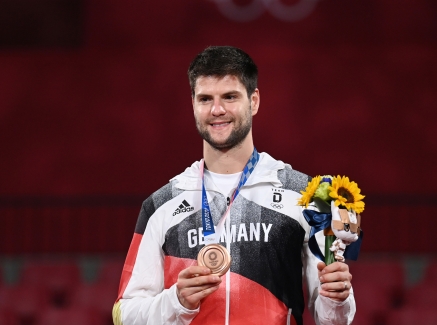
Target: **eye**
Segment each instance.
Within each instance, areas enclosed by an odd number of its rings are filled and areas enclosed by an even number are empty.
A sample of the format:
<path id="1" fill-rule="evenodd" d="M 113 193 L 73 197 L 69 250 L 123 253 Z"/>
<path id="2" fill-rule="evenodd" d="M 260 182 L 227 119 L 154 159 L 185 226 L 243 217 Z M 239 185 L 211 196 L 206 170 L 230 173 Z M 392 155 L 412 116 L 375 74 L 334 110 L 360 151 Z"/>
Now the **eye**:
<path id="1" fill-rule="evenodd" d="M 237 99 L 237 95 L 233 94 L 227 94 L 224 98 L 224 99 L 229 100 L 235 100 Z"/>
<path id="2" fill-rule="evenodd" d="M 210 101 L 210 98 L 205 96 L 201 96 L 203 97 L 199 97 L 198 100 L 200 103 L 206 103 Z"/>

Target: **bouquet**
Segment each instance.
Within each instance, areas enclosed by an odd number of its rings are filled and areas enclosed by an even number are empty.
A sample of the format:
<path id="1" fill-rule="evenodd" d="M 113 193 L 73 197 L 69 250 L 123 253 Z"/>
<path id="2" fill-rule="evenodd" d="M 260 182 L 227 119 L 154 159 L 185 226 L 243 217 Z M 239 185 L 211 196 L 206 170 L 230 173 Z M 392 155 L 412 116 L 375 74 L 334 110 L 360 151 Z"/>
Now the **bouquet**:
<path id="1" fill-rule="evenodd" d="M 345 262 L 345 258 L 356 260 L 357 258 L 363 234 L 360 227 L 360 215 L 364 210 L 364 196 L 360 194 L 361 190 L 358 187 L 357 183 L 350 181 L 348 177 L 324 175 L 314 177 L 308 184 L 305 191 L 301 191 L 302 196 L 298 201 L 298 205 L 307 207 L 310 206 L 315 206 L 319 211 L 304 208 L 303 213 L 311 228 L 309 244 L 310 250 L 320 259 L 325 261 L 326 265 L 330 264 L 335 261 Z M 324 230 L 325 240 L 325 253 L 323 258 L 314 236 L 316 232 Z"/>

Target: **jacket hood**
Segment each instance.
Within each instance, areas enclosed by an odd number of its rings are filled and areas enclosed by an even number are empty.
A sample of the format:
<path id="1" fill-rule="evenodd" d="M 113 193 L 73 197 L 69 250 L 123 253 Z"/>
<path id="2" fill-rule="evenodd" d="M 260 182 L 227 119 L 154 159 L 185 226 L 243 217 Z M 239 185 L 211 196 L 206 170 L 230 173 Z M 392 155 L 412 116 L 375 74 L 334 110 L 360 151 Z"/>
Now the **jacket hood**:
<path id="1" fill-rule="evenodd" d="M 277 171 L 285 168 L 284 161 L 276 160 L 266 153 L 262 152 L 260 155 L 260 159 L 256 167 L 243 187 L 261 183 L 271 183 L 273 186 L 280 187 L 284 184 L 278 179 Z M 170 181 L 177 181 L 174 187 L 184 190 L 201 190 L 202 182 L 201 184 L 200 169 L 200 161 L 196 161 L 182 173 L 171 179 Z M 208 184 L 204 185 L 208 190 L 209 188 Z"/>

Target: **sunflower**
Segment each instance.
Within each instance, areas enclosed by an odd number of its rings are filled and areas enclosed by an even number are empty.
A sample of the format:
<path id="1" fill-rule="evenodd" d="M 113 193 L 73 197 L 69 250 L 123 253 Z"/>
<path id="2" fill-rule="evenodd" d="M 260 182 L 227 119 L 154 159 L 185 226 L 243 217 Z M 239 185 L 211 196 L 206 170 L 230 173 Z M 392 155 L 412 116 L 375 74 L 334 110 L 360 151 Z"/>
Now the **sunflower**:
<path id="1" fill-rule="evenodd" d="M 354 181 L 350 182 L 348 177 L 343 176 L 343 177 L 338 176 L 333 178 L 332 182 L 332 186 L 329 187 L 330 192 L 329 194 L 335 201 L 335 205 L 337 206 L 341 205 L 345 207 L 349 210 L 351 209 L 355 211 L 356 213 L 360 213 L 364 211 L 364 203 L 362 200 L 365 196 L 361 195 L 357 183 L 353 182 Z"/>
<path id="2" fill-rule="evenodd" d="M 321 176 L 316 176 L 309 182 L 307 187 L 306 187 L 305 191 L 301 191 L 302 197 L 298 200 L 298 205 L 308 207 L 308 204 L 313 201 L 312 200 L 313 196 L 319 185 L 321 180 Z"/>

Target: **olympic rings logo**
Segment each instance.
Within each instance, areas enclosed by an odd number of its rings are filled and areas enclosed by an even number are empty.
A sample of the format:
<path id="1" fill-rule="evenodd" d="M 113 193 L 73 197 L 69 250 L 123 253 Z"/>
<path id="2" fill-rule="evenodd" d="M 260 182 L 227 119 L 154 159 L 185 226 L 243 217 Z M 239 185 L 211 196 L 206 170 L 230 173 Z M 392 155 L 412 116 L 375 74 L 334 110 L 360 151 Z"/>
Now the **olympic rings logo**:
<path id="1" fill-rule="evenodd" d="M 284 207 L 282 206 L 284 205 L 280 204 L 271 203 L 271 206 L 276 209 L 281 209 Z"/>
<path id="2" fill-rule="evenodd" d="M 265 10 L 269 11 L 273 16 L 280 20 L 288 22 L 294 22 L 299 21 L 309 16 L 314 10 L 316 5 L 319 0 L 301 0 L 291 5 L 287 5 L 281 2 L 281 0 L 252 0 L 252 2 L 244 6 L 237 5 L 231 0 L 210 0 L 216 3 L 220 12 L 226 17 L 232 20 L 240 22 L 246 22 L 254 20 L 261 16 Z"/>
<path id="3" fill-rule="evenodd" d="M 208 256 L 208 258 L 212 261 L 217 259 L 217 254 L 215 252 L 211 252 Z"/>

